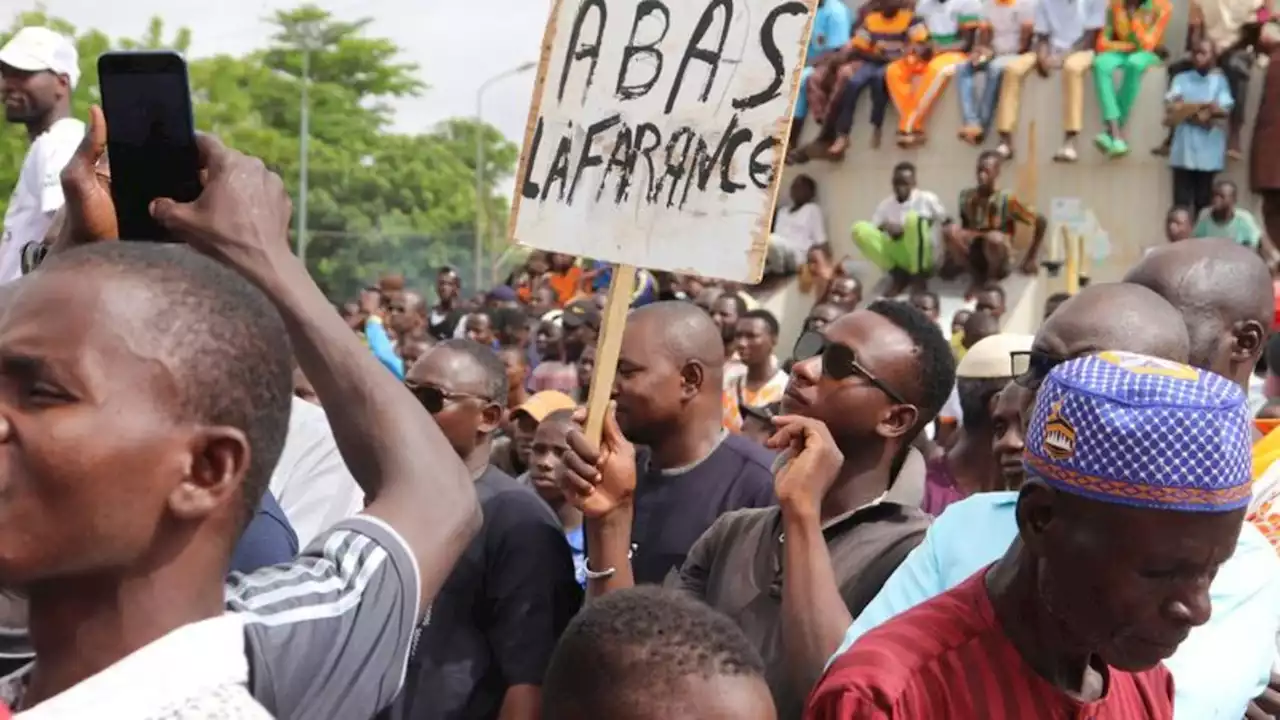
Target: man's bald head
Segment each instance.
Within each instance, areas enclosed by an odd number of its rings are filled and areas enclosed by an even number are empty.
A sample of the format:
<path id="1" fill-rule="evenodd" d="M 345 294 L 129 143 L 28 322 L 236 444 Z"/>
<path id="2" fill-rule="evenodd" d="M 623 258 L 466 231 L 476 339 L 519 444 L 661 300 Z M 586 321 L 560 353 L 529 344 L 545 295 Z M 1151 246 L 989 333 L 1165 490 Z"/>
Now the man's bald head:
<path id="1" fill-rule="evenodd" d="M 1160 295 L 1180 313 L 1190 340 L 1190 363 L 1243 382 L 1256 362 L 1274 314 L 1272 279 L 1265 262 L 1253 251 L 1229 240 L 1215 239 L 1193 239 L 1158 247 L 1146 255 L 1125 277 L 1125 282 L 1143 286 Z"/>
<path id="2" fill-rule="evenodd" d="M 646 341 L 666 354 L 678 365 L 695 360 L 718 377 L 722 375 L 726 357 L 720 330 L 712 318 L 705 312 L 695 305 L 684 301 L 664 301 L 649 304 L 631 311 L 628 317 L 628 330 L 643 334 Z"/>
<path id="3" fill-rule="evenodd" d="M 1181 316 L 1168 301 L 1147 288 L 1127 283 L 1109 283 L 1089 286 L 1067 300 L 1045 321 L 1036 337 L 1036 348 L 1062 358 L 1072 358 L 1098 351 L 1117 350 L 1139 353 L 1185 363 L 1189 352 L 1189 342 Z"/>

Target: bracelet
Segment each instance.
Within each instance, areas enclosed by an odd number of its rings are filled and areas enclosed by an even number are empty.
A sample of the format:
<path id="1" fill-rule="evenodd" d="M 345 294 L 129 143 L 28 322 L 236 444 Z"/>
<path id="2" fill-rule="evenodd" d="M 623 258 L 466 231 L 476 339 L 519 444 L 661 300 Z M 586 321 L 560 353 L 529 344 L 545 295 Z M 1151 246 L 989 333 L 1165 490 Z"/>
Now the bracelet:
<path id="1" fill-rule="evenodd" d="M 603 570 L 597 571 L 592 570 L 589 565 L 584 563 L 584 575 L 587 580 L 604 580 L 613 577 L 618 570 L 614 567 L 610 567 Z M 628 550 L 627 558 L 629 562 L 633 557 L 636 546 L 633 542 Z"/>

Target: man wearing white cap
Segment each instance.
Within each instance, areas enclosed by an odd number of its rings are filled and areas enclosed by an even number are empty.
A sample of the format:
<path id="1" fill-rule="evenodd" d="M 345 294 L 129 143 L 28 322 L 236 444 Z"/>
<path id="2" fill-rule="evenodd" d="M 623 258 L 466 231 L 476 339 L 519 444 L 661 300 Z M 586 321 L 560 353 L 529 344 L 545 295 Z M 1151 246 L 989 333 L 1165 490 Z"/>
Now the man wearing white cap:
<path id="1" fill-rule="evenodd" d="M 4 218 L 3 235 L 0 239 L 0 285 L 20 277 L 22 249 L 29 243 L 43 241 L 55 213 L 64 203 L 60 174 L 84 136 L 85 124 L 71 117 L 71 95 L 80 76 L 78 52 L 71 40 L 45 27 L 26 27 L 18 31 L 0 50 L 0 88 L 7 122 L 25 124 L 32 142 Z"/>
<path id="2" fill-rule="evenodd" d="M 1030 335 L 1000 333 L 987 337 L 972 345 L 957 366 L 955 391 L 965 422 L 954 432 L 954 439 L 946 453 L 929 461 L 922 510 L 936 516 L 949 505 L 974 493 L 995 490 L 1000 478 L 1000 472 L 993 450 L 994 428 L 991 409 L 993 399 L 1011 380 L 1010 352 L 1026 353 L 1030 351 L 1034 337 Z"/>

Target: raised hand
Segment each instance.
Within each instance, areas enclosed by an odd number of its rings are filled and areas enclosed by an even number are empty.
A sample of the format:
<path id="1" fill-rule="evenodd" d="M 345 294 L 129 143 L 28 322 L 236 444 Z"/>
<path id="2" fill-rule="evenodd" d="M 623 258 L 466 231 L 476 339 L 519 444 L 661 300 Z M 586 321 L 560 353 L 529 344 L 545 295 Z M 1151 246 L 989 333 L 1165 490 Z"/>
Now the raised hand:
<path id="1" fill-rule="evenodd" d="M 292 202 L 280 177 L 266 167 L 261 160 L 230 149 L 212 136 L 198 135 L 197 142 L 205 175 L 204 189 L 194 202 L 182 204 L 167 198 L 154 200 L 150 209 L 155 220 L 177 239 L 235 268 L 248 278 L 259 283 L 283 260 L 291 256 L 288 240 L 288 229 L 292 215 Z"/>
<path id="2" fill-rule="evenodd" d="M 110 174 L 106 159 L 107 126 L 101 107 L 94 105 L 89 108 L 89 118 L 85 137 L 60 175 L 65 202 L 57 222 L 59 229 L 50 244 L 50 252 L 57 252 L 81 245 L 106 240 L 118 239 L 119 233 L 110 184 Z"/>
<path id="3" fill-rule="evenodd" d="M 594 447 L 577 427 L 570 429 L 567 438 L 567 445 L 557 477 L 562 491 L 569 502 L 582 511 L 586 518 L 601 519 L 632 502 L 636 485 L 636 459 L 635 448 L 622 434 L 616 422 L 615 406 L 612 402 L 607 411 L 599 449 Z M 579 409 L 573 419 L 581 426 L 586 422 L 586 409 Z"/>

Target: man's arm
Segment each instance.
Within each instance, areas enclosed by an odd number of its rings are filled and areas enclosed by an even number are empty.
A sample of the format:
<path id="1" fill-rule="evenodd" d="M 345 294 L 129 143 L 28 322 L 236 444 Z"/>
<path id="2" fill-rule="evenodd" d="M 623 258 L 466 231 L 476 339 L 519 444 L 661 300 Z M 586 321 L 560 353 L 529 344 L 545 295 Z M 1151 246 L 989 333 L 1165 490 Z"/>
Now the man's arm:
<path id="1" fill-rule="evenodd" d="M 416 561 L 420 598 L 434 598 L 481 522 L 472 477 L 425 408 L 364 347 L 333 308 L 287 244 L 291 205 L 280 178 L 266 170 L 261 162 L 230 150 L 212 138 L 199 138 L 209 177 L 200 199 L 187 205 L 159 199 L 152 210 L 158 221 L 176 237 L 231 266 L 262 289 L 282 314 L 298 361 L 325 406 L 343 409 L 329 417 L 336 442 L 348 468 L 371 502 L 364 513 L 383 521 L 403 539 Z M 432 458 L 430 471 L 423 468 L 422 458 Z M 419 601 L 419 614 L 428 606 Z"/>

